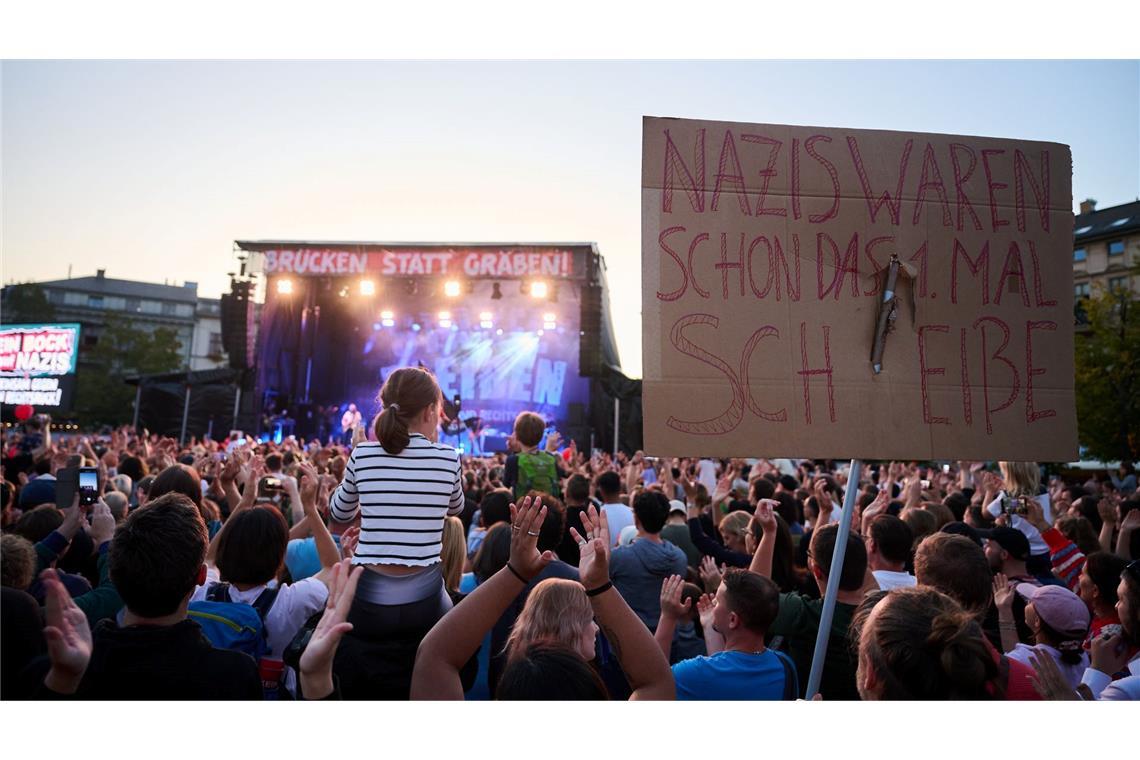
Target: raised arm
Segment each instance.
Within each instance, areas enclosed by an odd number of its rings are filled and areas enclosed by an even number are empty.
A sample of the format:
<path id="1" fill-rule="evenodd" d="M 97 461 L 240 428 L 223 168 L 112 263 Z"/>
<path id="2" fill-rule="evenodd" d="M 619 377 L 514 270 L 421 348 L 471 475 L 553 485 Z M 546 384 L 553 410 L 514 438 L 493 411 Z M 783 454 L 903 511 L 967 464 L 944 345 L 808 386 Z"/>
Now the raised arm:
<path id="1" fill-rule="evenodd" d="M 670 658 L 673 639 L 677 621 L 689 613 L 691 606 L 691 600 L 686 598 L 682 604 L 681 598 L 684 582 L 683 576 L 673 575 L 663 580 L 660 598 L 661 614 L 654 637 L 659 647 L 667 660 Z"/>
<path id="2" fill-rule="evenodd" d="M 521 507 L 511 504 L 512 536 L 509 561 L 506 566 L 476 588 L 472 593 L 440 619 L 424 638 L 417 651 L 412 679 L 410 697 L 414 700 L 462 700 L 464 693 L 459 671 L 475 653 L 486 635 L 530 580 L 540 572 L 555 556 L 549 551 L 539 553 L 537 549 L 538 531 L 532 529 L 543 524 L 547 511 L 540 501 L 526 498 Z"/>
<path id="3" fill-rule="evenodd" d="M 339 550 L 318 510 L 317 504 L 328 498 L 327 487 L 320 479 L 315 470 L 309 463 L 303 463 L 301 467 L 303 474 L 302 479 L 301 498 L 304 511 L 304 519 L 308 522 L 314 538 L 318 555 L 323 569 L 315 576 L 328 586 L 332 579 L 332 570 L 341 559 Z"/>
<path id="4" fill-rule="evenodd" d="M 600 516 L 593 505 L 581 516 L 586 536 L 580 535 L 576 529 L 571 529 L 572 537 L 579 542 L 581 553 L 579 566 L 580 580 L 585 588 L 599 625 L 605 634 L 632 689 L 631 700 L 671 700 L 675 698 L 675 685 L 668 662 L 645 625 L 630 608 L 609 579 L 608 566 L 610 547 L 608 521 L 604 513 Z"/>
<path id="5" fill-rule="evenodd" d="M 358 449 L 354 448 L 350 456 L 345 470 L 343 479 L 334 492 L 331 499 L 330 506 L 332 518 L 339 522 L 352 522 L 359 513 L 360 509 L 358 491 L 355 479 L 356 458 Z"/>
<path id="6" fill-rule="evenodd" d="M 761 540 L 748 568 L 750 571 L 768 578 L 771 578 L 777 531 L 778 527 L 773 509 L 780 502 L 769 499 L 760 499 L 757 504 L 752 518 L 752 522 L 759 525 L 763 531 Z"/>

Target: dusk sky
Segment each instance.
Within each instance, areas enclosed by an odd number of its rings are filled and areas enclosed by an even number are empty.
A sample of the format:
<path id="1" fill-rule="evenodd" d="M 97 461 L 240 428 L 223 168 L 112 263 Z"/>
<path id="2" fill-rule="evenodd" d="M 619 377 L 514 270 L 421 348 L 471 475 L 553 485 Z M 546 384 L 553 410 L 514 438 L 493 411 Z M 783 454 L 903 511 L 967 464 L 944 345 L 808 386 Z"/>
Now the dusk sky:
<path id="1" fill-rule="evenodd" d="M 2 274 L 4 283 L 89 275 L 104 267 L 110 277 L 151 281 L 198 281 L 201 295 L 216 296 L 227 288 L 234 239 L 596 242 L 606 260 L 619 349 L 626 374 L 641 376 L 640 271 L 640 172 L 642 115 L 978 135 L 1068 143 L 1072 148 L 1074 205 L 1091 196 L 1103 208 L 1140 198 L 1140 65 L 1136 62 L 886 62 L 803 63 L 507 62 L 264 62 L 5 62 L 2 66 Z"/>

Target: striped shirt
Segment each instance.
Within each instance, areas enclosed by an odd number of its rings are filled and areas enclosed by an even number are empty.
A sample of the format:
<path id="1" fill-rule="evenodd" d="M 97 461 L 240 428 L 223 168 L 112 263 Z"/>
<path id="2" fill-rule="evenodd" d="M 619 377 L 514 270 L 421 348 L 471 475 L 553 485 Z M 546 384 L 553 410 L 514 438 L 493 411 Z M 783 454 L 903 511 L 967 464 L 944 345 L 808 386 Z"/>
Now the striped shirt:
<path id="1" fill-rule="evenodd" d="M 360 539 L 352 564 L 387 564 L 413 566 L 428 566 L 439 563 L 444 522 L 447 516 L 461 513 L 465 503 L 461 483 L 461 465 L 458 452 L 450 446 L 431 442 L 421 434 L 412 433 L 407 449 L 396 455 L 387 453 L 378 442 L 362 442 L 353 449 L 341 483 L 331 497 L 330 507 L 333 519 L 347 523 L 361 515 Z"/>

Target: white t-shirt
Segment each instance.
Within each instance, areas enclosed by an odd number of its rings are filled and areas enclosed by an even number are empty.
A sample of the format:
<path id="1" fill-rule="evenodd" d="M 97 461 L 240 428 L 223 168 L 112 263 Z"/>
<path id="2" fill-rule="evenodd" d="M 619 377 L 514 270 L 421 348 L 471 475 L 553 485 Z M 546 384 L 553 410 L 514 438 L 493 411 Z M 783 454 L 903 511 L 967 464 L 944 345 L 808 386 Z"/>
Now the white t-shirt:
<path id="1" fill-rule="evenodd" d="M 698 462 L 698 481 L 706 487 L 710 496 L 714 493 L 717 484 L 716 473 L 717 464 L 713 460 L 703 459 Z"/>
<path id="2" fill-rule="evenodd" d="M 289 585 L 282 586 L 264 621 L 271 658 L 281 658 L 283 652 L 301 627 L 312 615 L 324 607 L 328 598 L 328 589 L 322 581 L 313 576 Z M 228 593 L 232 602 L 252 604 L 265 589 L 265 584 L 241 592 L 232 584 Z M 190 601 L 204 601 L 210 585 L 220 580 L 219 572 L 215 566 L 207 569 L 206 583 L 196 588 Z"/>
<path id="3" fill-rule="evenodd" d="M 881 590 L 888 591 L 894 588 L 916 587 L 916 578 L 910 574 L 905 572 L 878 570 L 874 570 L 873 574 Z"/>
<path id="4" fill-rule="evenodd" d="M 609 532 L 613 546 L 618 546 L 622 530 L 630 526 L 634 526 L 634 518 L 632 509 L 623 504 L 615 503 L 602 505 L 602 509 L 607 518 Z"/>
<path id="5" fill-rule="evenodd" d="M 1061 661 L 1061 654 L 1059 650 L 1044 644 L 1030 646 L 1023 643 L 1018 643 L 1015 648 L 1006 654 L 1009 658 L 1033 667 L 1032 663 L 1029 658 L 1030 653 L 1035 651 L 1048 655 L 1054 659 L 1061 673 L 1069 684 L 1071 688 L 1076 689 L 1081 683 L 1082 677 L 1089 665 L 1089 658 L 1087 652 L 1082 652 L 1081 661 L 1076 664 L 1067 664 Z"/>

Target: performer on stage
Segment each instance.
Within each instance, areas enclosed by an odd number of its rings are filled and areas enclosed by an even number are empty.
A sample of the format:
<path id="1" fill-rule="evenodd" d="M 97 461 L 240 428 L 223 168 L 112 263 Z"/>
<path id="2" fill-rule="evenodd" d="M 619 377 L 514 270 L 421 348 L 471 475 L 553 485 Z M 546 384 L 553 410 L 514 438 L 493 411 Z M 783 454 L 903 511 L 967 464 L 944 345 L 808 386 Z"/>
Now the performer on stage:
<path id="1" fill-rule="evenodd" d="M 354 403 L 350 403 L 347 409 L 342 416 L 341 420 L 342 434 L 342 438 L 344 445 L 349 446 L 352 444 L 353 434 L 355 430 L 360 424 L 362 420 L 362 415 Z"/>

